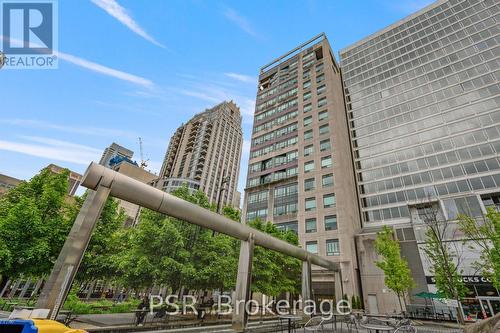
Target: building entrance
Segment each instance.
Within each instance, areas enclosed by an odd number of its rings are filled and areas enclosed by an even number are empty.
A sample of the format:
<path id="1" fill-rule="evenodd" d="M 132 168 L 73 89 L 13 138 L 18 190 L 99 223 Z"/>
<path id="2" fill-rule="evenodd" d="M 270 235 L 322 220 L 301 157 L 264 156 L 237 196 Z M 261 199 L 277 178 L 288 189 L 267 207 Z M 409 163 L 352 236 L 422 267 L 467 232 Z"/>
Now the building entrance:
<path id="1" fill-rule="evenodd" d="M 500 313 L 500 298 L 498 297 L 478 297 L 483 313 L 489 318 L 499 313 Z"/>

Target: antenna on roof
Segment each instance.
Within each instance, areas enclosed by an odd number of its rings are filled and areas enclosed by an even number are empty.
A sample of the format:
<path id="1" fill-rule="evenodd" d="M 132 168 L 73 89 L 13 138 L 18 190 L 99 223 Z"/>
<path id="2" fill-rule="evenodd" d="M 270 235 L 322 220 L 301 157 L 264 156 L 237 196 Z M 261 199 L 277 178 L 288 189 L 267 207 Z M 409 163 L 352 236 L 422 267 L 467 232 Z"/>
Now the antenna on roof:
<path id="1" fill-rule="evenodd" d="M 142 138 L 140 137 L 138 138 L 140 149 L 140 157 L 141 159 L 140 166 L 143 170 L 146 166 L 147 168 L 147 162 L 150 160 L 144 160 L 143 145 Z"/>

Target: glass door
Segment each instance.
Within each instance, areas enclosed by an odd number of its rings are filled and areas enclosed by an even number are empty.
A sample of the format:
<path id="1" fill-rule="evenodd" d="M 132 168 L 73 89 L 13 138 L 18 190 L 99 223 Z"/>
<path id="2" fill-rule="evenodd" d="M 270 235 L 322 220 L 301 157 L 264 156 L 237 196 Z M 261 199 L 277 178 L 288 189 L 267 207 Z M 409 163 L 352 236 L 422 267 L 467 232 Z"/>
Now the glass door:
<path id="1" fill-rule="evenodd" d="M 489 303 L 487 299 L 480 299 L 481 304 L 482 308 L 484 314 L 486 314 L 486 317 L 489 318 L 493 316 L 492 313 Z"/>
<path id="2" fill-rule="evenodd" d="M 500 313 L 500 299 L 490 299 L 489 301 L 491 309 L 492 309 L 494 315 Z"/>
<path id="3" fill-rule="evenodd" d="M 484 313 L 488 316 L 488 318 L 493 316 L 498 313 L 500 313 L 500 298 L 496 297 L 477 297 L 480 301 L 483 312 Z"/>

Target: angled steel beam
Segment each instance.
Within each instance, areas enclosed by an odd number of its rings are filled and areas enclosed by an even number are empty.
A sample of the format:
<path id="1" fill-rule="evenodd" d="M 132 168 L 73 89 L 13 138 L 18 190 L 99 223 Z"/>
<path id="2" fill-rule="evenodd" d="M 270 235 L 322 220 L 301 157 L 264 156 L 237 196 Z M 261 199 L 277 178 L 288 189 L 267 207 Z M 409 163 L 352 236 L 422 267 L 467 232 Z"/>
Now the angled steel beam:
<path id="1" fill-rule="evenodd" d="M 79 266 L 90 240 L 93 230 L 108 196 L 112 196 L 212 230 L 242 240 L 237 286 L 238 299 L 248 300 L 250 287 L 251 265 L 254 244 L 294 257 L 303 261 L 306 269 L 303 274 L 303 293 L 307 300 L 310 296 L 310 265 L 314 264 L 335 271 L 339 270 L 338 264 L 320 257 L 272 236 L 188 202 L 122 174 L 95 163 L 91 163 L 84 175 L 82 185 L 91 189 L 78 215 L 38 300 L 36 305 L 37 309 L 50 309 L 50 319 L 55 319 L 68 294 Z M 247 319 L 244 313 L 241 317 L 235 316 L 233 320 L 233 326 L 244 329 Z"/>
<path id="2" fill-rule="evenodd" d="M 111 182 L 107 184 L 102 183 L 89 193 L 74 223 L 59 255 L 48 279 L 44 286 L 36 304 L 36 309 L 50 309 L 49 315 L 50 319 L 56 319 L 59 311 L 63 305 L 70 290 L 71 286 L 89 242 L 96 223 L 100 216 L 103 207 L 109 195 L 110 188 L 104 185 L 110 186 Z"/>
<path id="3" fill-rule="evenodd" d="M 308 260 L 312 264 L 334 271 L 340 270 L 338 263 L 330 261 L 270 235 L 254 229 L 245 224 L 237 223 L 230 219 L 152 187 L 137 180 L 116 172 L 96 163 L 92 163 L 84 174 L 82 185 L 94 191 L 102 183 L 112 183 L 109 195 L 173 217 L 228 235 L 241 240 L 247 241 L 252 233 L 255 244 L 293 257 L 304 261 Z"/>

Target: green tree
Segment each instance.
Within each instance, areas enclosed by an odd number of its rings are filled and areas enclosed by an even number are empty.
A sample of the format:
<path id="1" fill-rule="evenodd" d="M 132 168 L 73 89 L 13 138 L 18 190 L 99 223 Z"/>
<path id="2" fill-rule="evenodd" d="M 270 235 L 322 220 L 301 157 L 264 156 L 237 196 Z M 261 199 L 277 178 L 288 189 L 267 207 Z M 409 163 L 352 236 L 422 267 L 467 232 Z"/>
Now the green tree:
<path id="1" fill-rule="evenodd" d="M 222 211 L 222 215 L 223 215 L 237 222 L 240 222 L 241 216 L 241 211 L 238 209 L 231 206 L 229 206 L 225 205 Z"/>
<path id="2" fill-rule="evenodd" d="M 119 209 L 118 201 L 113 198 L 108 198 L 94 229 L 89 245 L 85 253 L 77 275 L 77 280 L 81 281 L 100 280 L 106 280 L 115 278 L 115 266 L 113 262 L 115 254 L 122 249 L 116 247 L 112 240 L 115 233 L 122 228 L 125 220 L 125 214 L 123 210 Z M 79 207 L 81 207 L 86 195 L 79 199 Z"/>
<path id="3" fill-rule="evenodd" d="M 426 237 L 423 249 L 431 264 L 430 270 L 435 276 L 437 291 L 442 295 L 447 298 L 459 301 L 465 296 L 467 290 L 461 278 L 462 272 L 460 268 L 462 263 L 462 251 L 455 239 L 456 227 L 451 221 L 439 219 L 438 209 L 430 207 L 423 211 L 422 221 L 424 222 L 426 229 L 425 235 Z M 462 311 L 458 311 L 458 319 L 463 325 L 464 321 Z"/>
<path id="4" fill-rule="evenodd" d="M 36 277 L 40 277 L 49 273 L 60 251 L 77 212 L 75 201 L 67 196 L 69 169 L 58 174 L 45 169 L 27 182 L 23 182 L 16 187 L 8 191 L 0 200 L 0 263 L 0 274 L 4 277 L 15 278 L 21 275 Z"/>
<path id="5" fill-rule="evenodd" d="M 474 218 L 464 215 L 458 217 L 459 226 L 465 237 L 464 243 L 471 243 L 481 250 L 481 254 L 479 260 L 474 263 L 475 268 L 479 271 L 481 271 L 483 276 L 489 278 L 495 288 L 500 289 L 500 212 L 495 211 L 493 208 L 489 208 L 484 220 L 479 221 Z"/>
<path id="6" fill-rule="evenodd" d="M 254 253 L 252 280 L 252 291 L 262 293 L 271 296 L 276 296 L 283 292 L 299 293 L 300 289 L 300 280 L 301 264 L 300 260 L 294 258 L 256 245 Z M 280 231 L 275 225 L 270 222 L 264 223 L 259 219 L 250 222 L 249 225 L 258 230 L 269 234 L 277 238 L 298 246 L 298 236 L 292 231 Z"/>
<path id="7" fill-rule="evenodd" d="M 401 257 L 399 242 L 394 239 L 392 230 L 385 225 L 382 231 L 378 232 L 375 242 L 375 249 L 377 254 L 381 257 L 380 261 L 375 262 L 376 266 L 383 270 L 385 276 L 384 280 L 387 287 L 396 293 L 399 303 L 401 311 L 403 311 L 403 307 L 401 302 L 401 298 L 404 298 L 407 291 L 414 287 L 415 284 L 412 278 L 410 269 L 406 260 Z"/>
<path id="8" fill-rule="evenodd" d="M 111 260 L 116 266 L 116 270 L 119 274 L 119 281 L 127 287 L 136 289 L 150 287 L 158 283 L 174 284 L 183 269 L 182 263 L 189 254 L 183 250 L 184 244 L 181 235 L 171 220 L 163 215 L 144 208 L 141 213 L 141 218 L 140 222 L 136 228 L 123 229 L 114 236 L 114 240 L 112 246 L 123 245 L 121 251 L 116 251 Z"/>

